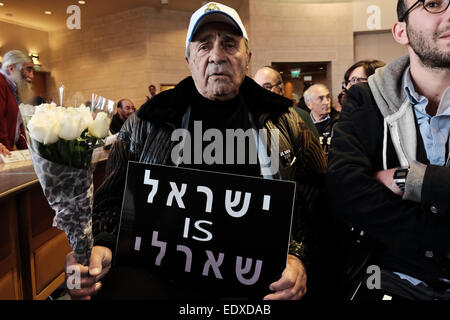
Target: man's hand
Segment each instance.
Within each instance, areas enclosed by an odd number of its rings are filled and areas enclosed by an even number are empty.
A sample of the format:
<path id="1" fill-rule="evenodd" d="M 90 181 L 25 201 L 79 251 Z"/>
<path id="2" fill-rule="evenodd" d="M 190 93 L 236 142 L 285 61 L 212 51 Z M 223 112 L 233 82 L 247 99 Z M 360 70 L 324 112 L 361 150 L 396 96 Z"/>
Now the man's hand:
<path id="1" fill-rule="evenodd" d="M 66 282 L 74 269 L 78 269 L 80 277 L 80 279 L 75 279 L 75 282 L 79 284 L 79 288 L 70 289 L 73 284 L 70 280 L 68 284 L 67 282 L 69 294 L 73 300 L 90 300 L 92 295 L 96 294 L 101 287 L 100 279 L 109 272 L 111 266 L 112 256 L 111 250 L 105 247 L 99 246 L 94 246 L 91 254 L 89 266 L 83 266 L 77 262 L 72 252 L 66 256 L 65 270 L 66 274 Z"/>
<path id="2" fill-rule="evenodd" d="M 398 168 L 391 168 L 393 169 L 381 170 L 379 171 L 374 173 L 373 177 L 379 182 L 383 184 L 388 188 L 395 194 L 401 196 L 403 195 L 403 192 L 402 192 L 394 181 L 393 177 L 395 172 Z"/>
<path id="3" fill-rule="evenodd" d="M 1 143 L 0 144 L 0 154 L 4 155 L 2 156 L 7 156 L 11 154 L 9 150 Z"/>
<path id="4" fill-rule="evenodd" d="M 274 282 L 269 286 L 270 290 L 275 291 L 274 293 L 266 295 L 264 298 L 266 300 L 298 300 L 302 298 L 307 291 L 306 286 L 307 278 L 305 269 L 303 263 L 296 257 L 292 255 L 288 255 L 286 267 L 282 274 L 282 277 L 278 281 Z"/>

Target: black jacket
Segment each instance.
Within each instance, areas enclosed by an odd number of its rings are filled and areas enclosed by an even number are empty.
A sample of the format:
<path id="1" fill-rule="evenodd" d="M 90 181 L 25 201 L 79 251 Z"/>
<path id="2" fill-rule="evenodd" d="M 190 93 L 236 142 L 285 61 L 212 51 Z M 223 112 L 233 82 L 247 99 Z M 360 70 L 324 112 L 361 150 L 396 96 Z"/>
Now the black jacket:
<path id="1" fill-rule="evenodd" d="M 449 261 L 450 233 L 449 207 L 450 191 L 450 168 L 427 165 L 421 193 L 421 202 L 405 200 L 391 192 L 388 188 L 371 177 L 375 172 L 383 169 L 383 155 L 384 119 L 367 82 L 353 86 L 350 90 L 339 121 L 335 127 L 329 156 L 326 181 L 328 205 L 331 212 L 351 226 L 358 228 L 379 242 L 380 248 L 374 260 L 380 267 L 391 271 L 404 273 L 422 280 L 431 285 L 439 286 L 436 281 L 441 277 L 450 279 Z M 387 168 L 399 167 L 400 163 L 389 134 L 387 138 Z M 417 145 L 416 158 L 419 163 L 428 164 L 424 147 L 419 131 L 416 130 Z M 438 214 L 430 211 L 432 205 L 438 207 Z"/>
<path id="2" fill-rule="evenodd" d="M 183 117 L 190 104 L 195 88 L 193 78 L 189 77 L 182 81 L 173 89 L 162 92 L 141 106 L 137 112 L 126 121 L 111 151 L 108 161 L 105 181 L 96 193 L 94 198 L 93 229 L 96 245 L 105 245 L 113 249 L 117 234 L 127 166 L 129 160 L 160 164 L 173 165 L 171 161 L 171 151 L 176 142 L 170 141 L 173 130 L 181 127 Z M 247 77 L 240 88 L 240 92 L 259 128 L 273 129 L 277 128 L 280 132 L 280 151 L 291 149 L 297 160 L 288 166 L 280 156 L 280 173 L 283 179 L 296 181 L 297 200 L 294 214 L 291 241 L 289 253 L 298 256 L 308 269 L 309 261 L 308 249 L 314 246 L 314 235 L 310 227 L 313 222 L 317 195 L 324 181 L 325 169 L 325 158 L 318 141 L 306 127 L 296 112 L 291 107 L 292 101 L 267 91 Z"/>

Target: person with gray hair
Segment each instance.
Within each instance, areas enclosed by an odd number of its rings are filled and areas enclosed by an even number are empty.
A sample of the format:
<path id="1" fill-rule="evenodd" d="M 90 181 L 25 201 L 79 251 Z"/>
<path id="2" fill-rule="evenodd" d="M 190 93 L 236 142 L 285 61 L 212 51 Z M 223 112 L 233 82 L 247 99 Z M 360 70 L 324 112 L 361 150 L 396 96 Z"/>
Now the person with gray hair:
<path id="1" fill-rule="evenodd" d="M 14 50 L 8 52 L 4 55 L 0 72 L 0 153 L 4 155 L 9 155 L 14 148 L 23 149 L 27 148 L 22 120 L 19 112 L 18 105 L 23 101 L 27 101 L 32 95 L 31 83 L 34 76 L 34 70 L 32 60 L 22 52 L 18 50 Z"/>
<path id="2" fill-rule="evenodd" d="M 310 116 L 318 131 L 321 145 L 325 152 L 327 152 L 330 144 L 333 128 L 337 120 L 337 116 L 331 117 L 331 99 L 329 90 L 324 84 L 314 84 L 307 89 L 304 94 L 305 103 L 310 110 Z"/>

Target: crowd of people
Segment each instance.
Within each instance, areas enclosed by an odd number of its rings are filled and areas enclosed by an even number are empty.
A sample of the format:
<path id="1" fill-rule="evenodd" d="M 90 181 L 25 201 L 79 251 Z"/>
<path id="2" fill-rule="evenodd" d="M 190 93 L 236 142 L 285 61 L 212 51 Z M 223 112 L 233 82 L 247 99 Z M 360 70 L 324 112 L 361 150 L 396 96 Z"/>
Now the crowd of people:
<path id="1" fill-rule="evenodd" d="M 170 136 L 181 123 L 191 132 L 195 121 L 202 121 L 203 130 L 216 129 L 225 134 L 225 129 L 279 129 L 280 151 L 293 153 L 290 163 L 280 163 L 279 171 L 272 174 L 297 183 L 291 238 L 285 269 L 269 287 L 263 299 L 335 298 L 369 300 L 393 299 L 450 300 L 450 60 L 450 19 L 449 0 L 433 1 L 398 0 L 396 22 L 392 30 L 395 41 L 407 48 L 408 54 L 388 64 L 378 60 L 358 61 L 346 70 L 339 99 L 340 106 L 332 108 L 330 90 L 322 83 L 311 84 L 302 94 L 307 110 L 294 106 L 293 101 L 284 97 L 283 79 L 278 71 L 268 66 L 258 69 L 253 79 L 247 76 L 251 54 L 247 32 L 238 14 L 234 9 L 218 3 L 207 3 L 192 14 L 186 38 L 186 59 L 191 75 L 163 94 L 156 94 L 154 85 L 150 85 L 147 100 L 137 111 L 130 99 L 120 99 L 110 133 L 121 131 L 109 155 L 105 182 L 95 193 L 93 219 L 95 242 L 89 266 L 80 265 L 70 253 L 66 258 L 66 267 L 78 266 L 82 279 L 80 288 L 68 291 L 73 299 L 84 299 L 116 297 L 117 291 L 134 271 L 111 267 L 119 226 L 128 160 L 172 166 Z M 20 100 L 19 83 L 33 78 L 28 59 L 9 60 L 6 54 L 0 77 L 1 102 L 1 148 L 25 147 L 20 141 L 22 125 L 18 119 L 17 104 Z M 132 293 L 143 298 L 230 298 L 224 292 L 200 292 L 196 285 L 157 274 L 145 274 L 144 279 L 153 279 L 145 289 Z M 196 169 L 261 177 L 261 163 L 236 166 L 201 163 Z M 380 271 L 373 287 L 368 285 L 372 273 L 367 272 L 369 265 Z"/>

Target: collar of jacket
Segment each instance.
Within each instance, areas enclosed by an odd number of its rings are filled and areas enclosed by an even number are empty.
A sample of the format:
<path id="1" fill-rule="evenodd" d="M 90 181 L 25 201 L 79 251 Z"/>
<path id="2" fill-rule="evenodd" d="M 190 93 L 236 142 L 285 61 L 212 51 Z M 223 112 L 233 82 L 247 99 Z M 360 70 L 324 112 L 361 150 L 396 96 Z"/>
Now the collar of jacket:
<path id="1" fill-rule="evenodd" d="M 155 124 L 169 124 L 175 127 L 179 127 L 183 116 L 190 105 L 193 95 L 194 90 L 197 90 L 192 77 L 187 77 L 179 83 L 172 89 L 164 91 L 154 97 L 141 106 L 136 115 L 143 120 L 151 122 Z M 259 124 L 263 123 L 267 118 L 287 111 L 293 104 L 291 100 L 273 93 L 261 87 L 249 77 L 245 77 L 244 81 L 240 88 L 240 93 L 252 114 L 257 119 Z"/>

